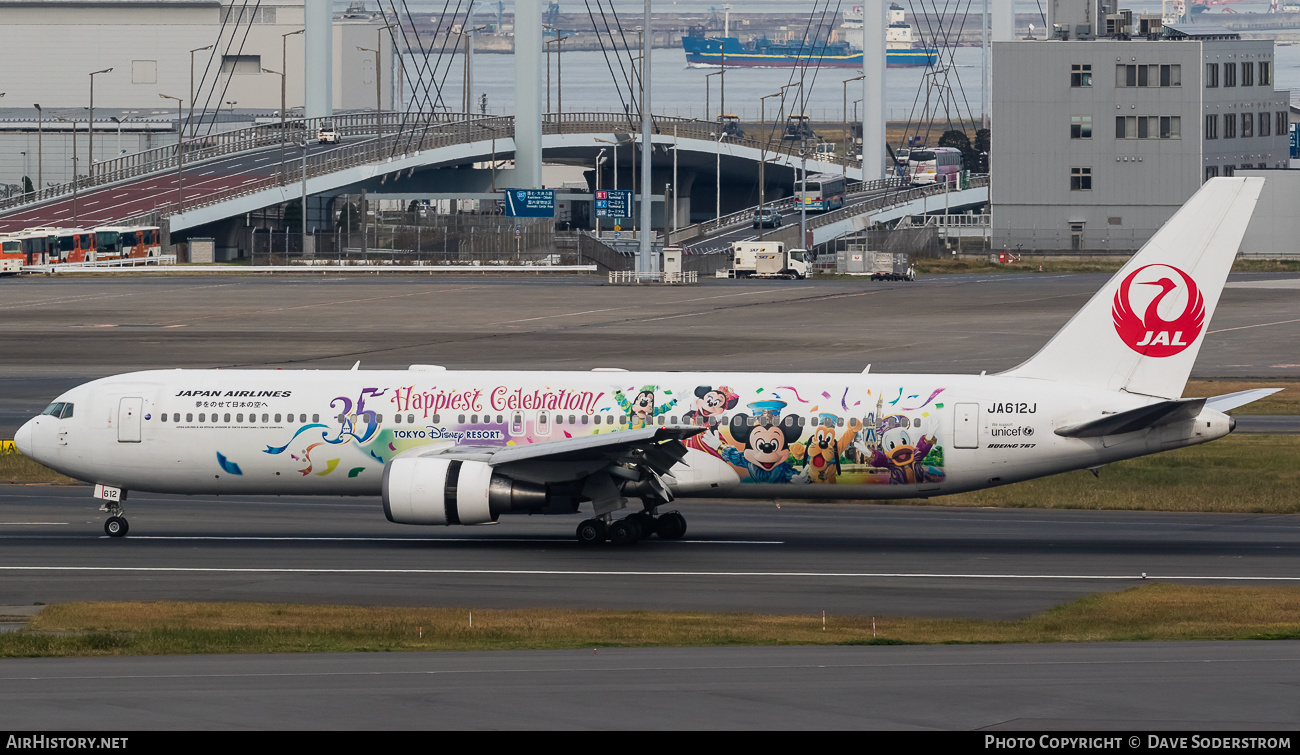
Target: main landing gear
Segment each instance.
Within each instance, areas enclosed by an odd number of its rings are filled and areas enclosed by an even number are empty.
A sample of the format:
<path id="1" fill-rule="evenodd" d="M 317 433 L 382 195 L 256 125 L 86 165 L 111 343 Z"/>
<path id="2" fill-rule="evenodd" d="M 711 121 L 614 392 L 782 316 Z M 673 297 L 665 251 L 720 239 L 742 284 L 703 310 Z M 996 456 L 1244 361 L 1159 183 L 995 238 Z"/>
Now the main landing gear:
<path id="1" fill-rule="evenodd" d="M 654 534 L 664 540 L 673 540 L 681 538 L 686 532 L 687 524 L 683 515 L 675 511 L 662 514 L 655 514 L 649 511 L 643 511 L 618 520 L 608 521 L 604 518 L 595 518 L 586 520 L 579 524 L 576 533 L 579 543 L 586 545 L 595 545 L 608 541 L 618 545 L 631 545 Z"/>
<path id="2" fill-rule="evenodd" d="M 100 511 L 107 512 L 110 514 L 104 525 L 105 533 L 110 537 L 118 538 L 123 537 L 128 533 L 129 528 L 129 524 L 123 513 L 123 508 L 121 504 L 117 502 L 106 502 L 100 507 Z"/>

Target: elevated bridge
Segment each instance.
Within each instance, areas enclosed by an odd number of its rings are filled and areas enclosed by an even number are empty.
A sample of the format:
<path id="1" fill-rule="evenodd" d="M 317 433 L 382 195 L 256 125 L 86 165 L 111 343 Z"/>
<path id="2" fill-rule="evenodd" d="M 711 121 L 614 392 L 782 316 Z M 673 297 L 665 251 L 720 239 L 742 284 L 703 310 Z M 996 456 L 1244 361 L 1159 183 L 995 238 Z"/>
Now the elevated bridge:
<path id="1" fill-rule="evenodd" d="M 302 197 L 359 192 L 364 189 L 398 193 L 404 190 L 427 194 L 484 191 L 510 186 L 510 170 L 465 170 L 471 165 L 504 161 L 514 157 L 514 118 L 440 113 L 362 113 L 263 125 L 191 139 L 180 143 L 95 164 L 92 176 L 0 202 L 0 233 L 36 226 L 88 227 L 165 220 L 172 232 L 204 226 Z M 726 184 L 751 185 L 761 163 L 765 163 L 767 183 L 788 183 L 805 160 L 809 172 L 844 172 L 850 180 L 861 180 L 861 170 L 799 154 L 799 143 L 716 137 L 716 125 L 680 118 L 656 117 L 653 137 L 655 185 L 671 174 L 675 149 L 679 171 L 691 173 L 699 204 L 713 210 L 716 174 Z M 547 162 L 592 166 L 601 149 L 617 154 L 617 171 L 631 166 L 636 124 L 620 113 L 564 113 L 543 117 L 543 152 Z M 316 134 L 327 120 L 342 136 L 341 144 L 315 144 Z M 727 190 L 728 207 L 747 205 L 747 198 Z M 700 187 L 707 178 L 707 193 Z"/>

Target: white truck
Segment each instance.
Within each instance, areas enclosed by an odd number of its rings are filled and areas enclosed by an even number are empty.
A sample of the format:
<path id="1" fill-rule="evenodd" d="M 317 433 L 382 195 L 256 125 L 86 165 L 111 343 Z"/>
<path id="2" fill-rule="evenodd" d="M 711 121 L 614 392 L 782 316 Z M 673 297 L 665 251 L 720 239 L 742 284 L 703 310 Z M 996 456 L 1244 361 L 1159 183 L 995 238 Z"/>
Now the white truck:
<path id="1" fill-rule="evenodd" d="M 794 279 L 806 278 L 809 271 L 808 253 L 802 249 L 786 249 L 783 242 L 763 242 L 743 241 L 732 243 L 732 264 L 730 270 L 730 277 L 764 277 L 771 278 L 782 277 Z"/>
<path id="2" fill-rule="evenodd" d="M 915 280 L 912 272 L 906 252 L 867 252 L 870 259 L 871 280 L 908 281 Z"/>

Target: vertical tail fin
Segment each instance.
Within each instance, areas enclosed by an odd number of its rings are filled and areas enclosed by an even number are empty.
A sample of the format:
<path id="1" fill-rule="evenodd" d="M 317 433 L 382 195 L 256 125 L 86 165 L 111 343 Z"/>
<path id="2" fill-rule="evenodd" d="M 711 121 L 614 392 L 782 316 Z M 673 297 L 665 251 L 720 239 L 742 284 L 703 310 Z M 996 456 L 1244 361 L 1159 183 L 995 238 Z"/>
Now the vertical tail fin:
<path id="1" fill-rule="evenodd" d="M 1264 178 L 1211 178 L 1194 194 L 1096 295 L 1033 357 L 1005 375 L 1036 378 L 1169 398 L 1180 397 L 1200 348 L 1264 182 Z"/>

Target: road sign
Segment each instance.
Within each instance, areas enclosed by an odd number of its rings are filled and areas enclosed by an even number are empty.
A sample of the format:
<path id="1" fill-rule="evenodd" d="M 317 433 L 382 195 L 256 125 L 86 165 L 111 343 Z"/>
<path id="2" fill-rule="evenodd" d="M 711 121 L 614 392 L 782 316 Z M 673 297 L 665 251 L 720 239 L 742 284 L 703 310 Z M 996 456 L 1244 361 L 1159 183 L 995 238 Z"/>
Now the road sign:
<path id="1" fill-rule="evenodd" d="M 599 218 L 620 218 L 632 216 L 632 190 L 601 190 L 595 192 L 595 216 Z"/>
<path id="2" fill-rule="evenodd" d="M 520 237 L 522 234 L 522 225 L 516 225 L 514 229 L 514 234 L 516 238 Z"/>
<path id="3" fill-rule="evenodd" d="M 553 190 L 545 189 L 505 189 L 504 193 L 506 201 L 506 215 L 513 217 L 555 217 L 555 194 Z"/>

